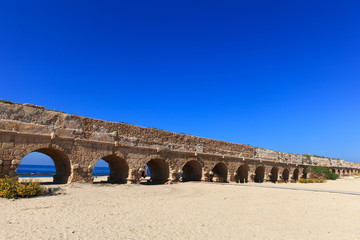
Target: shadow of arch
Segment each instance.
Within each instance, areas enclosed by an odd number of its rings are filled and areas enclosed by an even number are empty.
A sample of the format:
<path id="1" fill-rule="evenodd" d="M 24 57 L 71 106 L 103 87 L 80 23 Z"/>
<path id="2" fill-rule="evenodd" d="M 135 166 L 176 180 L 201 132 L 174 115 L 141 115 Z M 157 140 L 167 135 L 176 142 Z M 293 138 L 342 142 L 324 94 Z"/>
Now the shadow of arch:
<path id="1" fill-rule="evenodd" d="M 216 182 L 227 182 L 227 179 L 228 171 L 227 167 L 225 163 L 219 162 L 221 163 L 217 163 L 212 170 L 213 174 L 211 181 Z"/>
<path id="2" fill-rule="evenodd" d="M 289 181 L 289 169 L 285 168 L 282 173 L 282 178 L 284 182 L 285 182 Z"/>
<path id="3" fill-rule="evenodd" d="M 297 168 L 295 169 L 294 170 L 293 174 L 292 179 L 296 181 L 299 179 L 299 169 Z"/>
<path id="4" fill-rule="evenodd" d="M 271 174 L 270 178 L 271 182 L 275 183 L 278 179 L 278 173 L 279 171 L 277 167 L 273 167 L 271 170 Z"/>
<path id="5" fill-rule="evenodd" d="M 56 171 L 55 175 L 53 177 L 53 183 L 60 184 L 64 184 L 68 183 L 70 175 L 71 175 L 71 164 L 69 159 L 67 155 L 62 151 L 57 149 L 51 148 L 41 148 L 34 150 L 25 155 L 24 157 L 31 153 L 35 152 L 44 154 L 51 158 L 54 163 Z"/>
<path id="6" fill-rule="evenodd" d="M 248 182 L 248 170 L 249 170 L 247 165 L 245 164 L 242 165 L 237 169 L 235 179 L 236 182 L 244 183 Z"/>
<path id="7" fill-rule="evenodd" d="M 182 176 L 182 180 L 183 182 L 190 181 L 201 181 L 202 173 L 202 167 L 200 163 L 198 161 L 194 160 L 189 160 L 184 166 L 182 170 L 183 171 Z"/>
<path id="8" fill-rule="evenodd" d="M 264 182 L 264 177 L 265 171 L 263 166 L 258 166 L 255 171 L 254 183 L 255 182 L 260 183 Z"/>
<path id="9" fill-rule="evenodd" d="M 167 162 L 165 160 L 161 159 L 152 159 L 146 163 L 147 166 L 150 172 L 150 179 L 151 183 L 156 184 L 161 184 L 167 182 L 169 177 L 169 166 Z"/>
<path id="10" fill-rule="evenodd" d="M 109 155 L 102 158 L 101 159 L 108 163 L 110 171 L 109 178 L 108 176 L 107 182 L 112 183 L 126 183 L 128 177 L 129 169 L 127 162 L 122 158 L 116 155 Z"/>

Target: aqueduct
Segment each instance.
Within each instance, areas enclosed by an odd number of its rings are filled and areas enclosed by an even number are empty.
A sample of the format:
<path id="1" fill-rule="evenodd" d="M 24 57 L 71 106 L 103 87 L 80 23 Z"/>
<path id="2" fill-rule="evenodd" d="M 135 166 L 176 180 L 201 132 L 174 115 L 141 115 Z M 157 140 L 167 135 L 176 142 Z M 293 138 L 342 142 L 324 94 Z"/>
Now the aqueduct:
<path id="1" fill-rule="evenodd" d="M 278 152 L 261 148 L 181 134 L 161 130 L 87 118 L 46 109 L 42 107 L 29 104 L 17 104 L 9 102 L 0 102 L 0 173 L 16 177 L 17 169 L 23 157 L 32 152 L 38 152 L 48 155 L 54 162 L 56 168 L 55 183 L 83 182 L 93 182 L 92 171 L 96 162 L 101 158 L 109 163 L 110 171 L 109 182 L 116 183 L 139 183 L 141 176 L 141 171 L 147 164 L 151 173 L 151 181 L 162 183 L 169 181 L 185 181 L 246 182 L 283 181 L 296 180 L 301 177 L 306 177 L 305 169 L 310 165 L 324 166 L 341 175 L 359 174 L 360 164 L 337 159 L 308 156 Z"/>

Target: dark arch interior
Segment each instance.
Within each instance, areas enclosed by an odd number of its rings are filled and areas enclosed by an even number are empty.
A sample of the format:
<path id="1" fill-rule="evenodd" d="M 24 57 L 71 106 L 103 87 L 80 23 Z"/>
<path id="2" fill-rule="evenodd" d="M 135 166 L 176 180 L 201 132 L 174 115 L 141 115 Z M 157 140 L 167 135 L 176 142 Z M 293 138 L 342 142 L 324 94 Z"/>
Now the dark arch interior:
<path id="1" fill-rule="evenodd" d="M 241 165 L 238 169 L 236 173 L 236 174 L 235 178 L 236 182 L 244 183 L 248 182 L 248 169 L 247 165 Z"/>
<path id="2" fill-rule="evenodd" d="M 260 183 L 264 181 L 264 167 L 262 166 L 258 166 L 255 171 L 255 176 L 254 181 Z"/>
<path id="3" fill-rule="evenodd" d="M 153 159 L 148 162 L 147 163 L 150 173 L 150 180 L 152 183 L 159 184 L 167 182 L 169 177 L 169 168 L 168 164 L 165 160 L 159 159 Z"/>
<path id="4" fill-rule="evenodd" d="M 300 169 L 296 168 L 293 173 L 293 178 L 292 176 L 293 180 L 297 181 L 299 178 L 299 170 Z"/>
<path id="5" fill-rule="evenodd" d="M 110 171 L 109 178 L 108 176 L 107 182 L 112 183 L 126 183 L 128 176 L 129 168 L 125 160 L 122 158 L 118 156 L 114 155 L 110 155 L 105 157 L 101 158 L 108 164 Z"/>
<path id="6" fill-rule="evenodd" d="M 220 163 L 216 164 L 212 171 L 213 173 L 212 179 L 211 180 L 215 182 L 227 182 L 227 166 L 223 163 Z"/>
<path id="7" fill-rule="evenodd" d="M 68 181 L 71 174 L 70 160 L 69 159 L 66 155 L 66 154 L 59 150 L 50 148 L 41 148 L 32 152 L 36 152 L 44 154 L 50 157 L 53 161 L 55 166 L 56 172 L 54 176 L 53 177 L 53 183 L 60 184 L 66 184 Z"/>
<path id="8" fill-rule="evenodd" d="M 335 169 L 332 169 L 332 172 L 335 173 L 336 172 Z"/>
<path id="9" fill-rule="evenodd" d="M 289 179 L 289 169 L 285 168 L 282 173 L 282 178 L 284 182 L 287 182 Z"/>
<path id="10" fill-rule="evenodd" d="M 302 178 L 307 179 L 307 169 L 305 169 L 307 168 L 303 169 Z"/>
<path id="11" fill-rule="evenodd" d="M 185 164 L 182 170 L 183 171 L 182 176 L 182 181 L 201 181 L 202 173 L 202 168 L 200 163 L 194 160 L 191 160 Z"/>
<path id="12" fill-rule="evenodd" d="M 275 183 L 278 179 L 278 168 L 274 167 L 271 169 L 271 175 L 270 179 L 272 183 L 273 182 Z"/>

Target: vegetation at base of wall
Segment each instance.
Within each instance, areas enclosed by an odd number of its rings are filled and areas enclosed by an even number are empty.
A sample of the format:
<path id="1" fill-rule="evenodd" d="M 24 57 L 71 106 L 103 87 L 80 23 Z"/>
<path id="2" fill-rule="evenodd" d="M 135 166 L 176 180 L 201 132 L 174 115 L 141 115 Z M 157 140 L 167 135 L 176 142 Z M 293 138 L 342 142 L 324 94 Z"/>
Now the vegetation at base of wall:
<path id="1" fill-rule="evenodd" d="M 327 181 L 324 179 L 313 179 L 315 178 L 307 179 L 301 178 L 297 181 L 300 183 L 323 183 Z"/>
<path id="2" fill-rule="evenodd" d="M 11 199 L 16 198 L 26 198 L 38 196 L 43 195 L 45 195 L 47 192 L 46 188 L 41 186 L 39 182 L 28 181 L 20 182 L 18 180 L 8 177 L 2 177 L 4 178 L 0 178 L 0 197 Z"/>
<path id="3" fill-rule="evenodd" d="M 335 180 L 340 176 L 332 172 L 328 169 L 323 167 L 315 166 L 310 166 L 310 167 L 306 169 L 306 173 L 310 173 L 308 172 L 312 171 L 319 174 L 323 174 L 326 179 Z"/>

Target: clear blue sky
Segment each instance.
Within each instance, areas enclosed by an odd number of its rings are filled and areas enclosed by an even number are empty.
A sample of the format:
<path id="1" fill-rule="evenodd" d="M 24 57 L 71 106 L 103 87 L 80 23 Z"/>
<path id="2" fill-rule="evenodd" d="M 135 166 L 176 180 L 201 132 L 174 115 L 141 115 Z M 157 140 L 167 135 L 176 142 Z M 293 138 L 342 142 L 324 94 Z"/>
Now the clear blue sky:
<path id="1" fill-rule="evenodd" d="M 360 162 L 360 1 L 208 1 L 202 1 L 75 1 L 0 1 L 0 60 L 1 98 L 22 103 L 31 103 L 75 114 L 101 119 L 128 123 L 267 148 L 279 151 L 303 154 L 307 153 L 341 158 Z"/>

